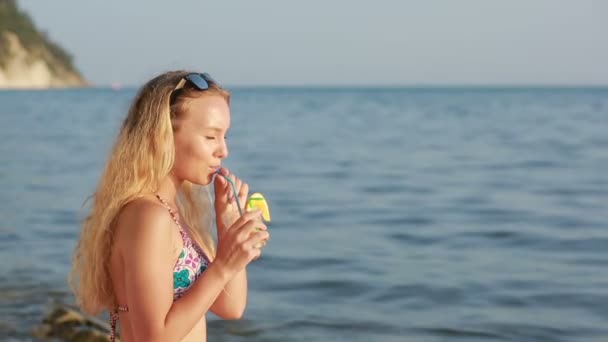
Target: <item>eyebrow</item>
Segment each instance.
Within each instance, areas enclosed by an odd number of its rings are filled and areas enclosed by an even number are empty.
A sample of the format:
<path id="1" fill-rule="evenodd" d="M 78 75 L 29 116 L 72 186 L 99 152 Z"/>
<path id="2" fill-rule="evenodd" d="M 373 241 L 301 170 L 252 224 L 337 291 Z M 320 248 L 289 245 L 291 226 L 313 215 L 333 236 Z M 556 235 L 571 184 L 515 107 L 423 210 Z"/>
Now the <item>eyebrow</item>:
<path id="1" fill-rule="evenodd" d="M 211 130 L 215 131 L 220 132 L 224 130 L 218 127 L 205 127 L 205 129 L 210 130 Z"/>

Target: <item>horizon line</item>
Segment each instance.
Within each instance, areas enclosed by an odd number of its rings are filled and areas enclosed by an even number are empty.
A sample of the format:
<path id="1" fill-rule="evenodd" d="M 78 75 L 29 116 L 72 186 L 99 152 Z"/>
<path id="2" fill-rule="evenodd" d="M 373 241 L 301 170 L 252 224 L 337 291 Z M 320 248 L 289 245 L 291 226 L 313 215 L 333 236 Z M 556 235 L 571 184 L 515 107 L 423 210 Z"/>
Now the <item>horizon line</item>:
<path id="1" fill-rule="evenodd" d="M 551 84 L 519 84 L 513 83 L 497 84 L 485 84 L 481 83 L 475 84 L 457 83 L 447 84 L 390 84 L 385 84 L 221 84 L 225 89 L 267 89 L 271 90 L 284 89 L 557 89 L 608 89 L 608 83 L 604 84 L 561 84 L 557 83 Z M 14 91 L 25 90 L 23 91 L 74 89 L 110 89 L 114 90 L 133 89 L 139 89 L 143 84 L 138 85 L 114 83 L 108 84 L 95 84 L 91 83 L 85 86 L 65 87 L 0 87 L 0 91 Z"/>
<path id="2" fill-rule="evenodd" d="M 412 88 L 410 89 L 425 88 L 604 88 L 608 87 L 608 82 L 606 83 L 574 83 L 570 84 L 562 83 L 549 83 L 545 84 L 541 83 L 445 83 L 381 83 L 359 84 L 350 84 L 346 83 L 342 84 L 337 83 L 319 84 L 292 84 L 288 83 L 264 84 L 238 84 L 222 83 L 221 85 L 226 88 L 270 88 L 274 89 L 279 88 L 363 88 Z M 95 84 L 91 86 L 95 88 L 113 87 L 118 86 L 124 88 L 137 88 L 144 84 L 139 85 L 129 84 L 111 83 L 109 84 Z"/>

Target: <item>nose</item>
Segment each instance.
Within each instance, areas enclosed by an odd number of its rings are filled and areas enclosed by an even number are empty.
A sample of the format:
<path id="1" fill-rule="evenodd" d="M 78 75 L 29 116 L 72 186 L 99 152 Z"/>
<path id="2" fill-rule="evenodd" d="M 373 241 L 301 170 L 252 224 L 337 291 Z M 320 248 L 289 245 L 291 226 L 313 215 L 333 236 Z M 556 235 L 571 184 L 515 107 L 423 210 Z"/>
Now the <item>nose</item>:
<path id="1" fill-rule="evenodd" d="M 215 151 L 214 156 L 215 157 L 219 159 L 226 159 L 229 153 L 227 144 L 225 138 L 224 140 L 223 138 L 221 143 Z"/>

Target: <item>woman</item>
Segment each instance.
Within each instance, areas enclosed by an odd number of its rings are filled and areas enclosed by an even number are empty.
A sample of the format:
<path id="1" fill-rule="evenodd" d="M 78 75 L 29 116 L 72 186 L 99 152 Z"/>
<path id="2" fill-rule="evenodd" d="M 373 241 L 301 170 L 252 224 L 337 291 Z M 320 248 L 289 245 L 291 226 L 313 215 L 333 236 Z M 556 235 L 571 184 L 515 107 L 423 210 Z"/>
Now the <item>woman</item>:
<path id="1" fill-rule="evenodd" d="M 209 311 L 224 319 L 238 319 L 243 315 L 247 298 L 247 277 L 245 267 L 260 255 L 261 249 L 269 238 L 266 226 L 260 221 L 261 211 L 248 212 L 240 215 L 236 202 L 245 203 L 249 187 L 220 164 L 229 155 L 225 137 L 230 125 L 229 93 L 218 85 L 209 75 L 179 71 L 162 74 L 145 84 L 134 99 L 93 197 L 91 213 L 83 223 L 81 236 L 75 251 L 70 281 L 77 300 L 84 311 L 95 315 L 105 309 L 110 311 L 113 334 L 118 319 L 121 326 L 121 342 L 144 341 L 206 341 L 206 325 L 205 314 Z M 209 202 L 210 195 L 199 188 L 213 182 L 215 195 L 213 209 Z M 217 235 L 217 249 L 211 234 L 211 210 L 215 211 Z M 238 193 L 236 199 L 231 185 L 225 178 L 230 178 Z"/>

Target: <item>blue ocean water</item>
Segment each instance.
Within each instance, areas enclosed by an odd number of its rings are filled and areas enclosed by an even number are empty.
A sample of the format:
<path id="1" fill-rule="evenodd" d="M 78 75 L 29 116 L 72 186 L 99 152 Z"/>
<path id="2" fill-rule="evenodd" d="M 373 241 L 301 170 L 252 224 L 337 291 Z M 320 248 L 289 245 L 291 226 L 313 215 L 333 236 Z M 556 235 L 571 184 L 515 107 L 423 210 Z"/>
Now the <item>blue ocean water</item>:
<path id="1" fill-rule="evenodd" d="M 209 315 L 209 341 L 608 341 L 608 88 L 234 88 L 232 102 L 233 126 L 228 136 L 230 152 L 227 166 L 268 198 L 273 216 L 272 238 L 261 259 L 250 265 L 250 300 L 244 320 L 226 322 Z M 135 90 L 86 89 L 39 91 L 0 91 L 0 336 L 9 341 L 36 341 L 30 333 L 54 303 L 73 303 L 66 281 L 71 255 L 85 211 L 84 201 L 94 190 L 100 171 Z"/>

